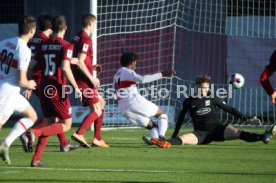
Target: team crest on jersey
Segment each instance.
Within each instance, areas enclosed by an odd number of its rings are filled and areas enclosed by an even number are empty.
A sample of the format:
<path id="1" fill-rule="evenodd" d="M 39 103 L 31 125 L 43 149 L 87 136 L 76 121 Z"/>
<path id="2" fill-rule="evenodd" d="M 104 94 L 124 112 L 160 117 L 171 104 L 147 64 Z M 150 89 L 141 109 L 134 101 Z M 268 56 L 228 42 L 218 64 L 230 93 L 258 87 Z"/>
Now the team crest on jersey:
<path id="1" fill-rule="evenodd" d="M 67 58 L 72 58 L 72 50 L 68 50 L 67 53 Z"/>
<path id="2" fill-rule="evenodd" d="M 205 102 L 205 106 L 209 106 L 210 104 L 210 100 L 206 100 Z"/>
<path id="3" fill-rule="evenodd" d="M 86 52 L 88 51 L 89 45 L 88 44 L 84 44 L 83 47 L 83 51 Z"/>

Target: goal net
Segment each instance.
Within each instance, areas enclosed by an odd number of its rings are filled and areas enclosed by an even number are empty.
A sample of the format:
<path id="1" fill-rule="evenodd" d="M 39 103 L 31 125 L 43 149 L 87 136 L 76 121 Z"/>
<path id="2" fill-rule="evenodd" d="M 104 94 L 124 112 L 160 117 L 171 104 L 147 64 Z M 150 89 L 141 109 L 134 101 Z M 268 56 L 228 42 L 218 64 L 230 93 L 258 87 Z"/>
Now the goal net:
<path id="1" fill-rule="evenodd" d="M 223 88 L 230 92 L 224 100 L 229 104 L 244 113 L 260 117 L 265 125 L 275 124 L 275 106 L 271 103 L 270 99 L 261 87 L 259 80 L 260 75 L 276 45 L 276 24 L 275 13 L 276 5 L 274 0 L 254 0 L 233 0 L 223 1 L 211 0 L 207 1 L 199 0 L 116 0 L 98 1 L 97 16 L 97 63 L 103 66 L 103 71 L 98 74 L 102 84 L 100 91 L 106 99 L 106 105 L 104 121 L 104 125 L 109 127 L 120 126 L 131 126 L 133 125 L 123 118 L 118 109 L 117 102 L 111 97 L 108 91 L 112 86 L 113 77 L 119 67 L 120 55 L 125 52 L 136 52 L 139 56 L 137 73 L 144 75 L 168 69 L 175 69 L 177 73 L 177 78 L 159 80 L 145 85 L 139 85 L 147 98 L 163 108 L 169 117 L 169 122 L 173 125 L 178 114 L 181 109 L 185 94 L 179 94 L 179 90 L 185 89 L 188 95 L 194 86 L 194 78 L 199 75 L 210 75 L 215 89 Z M 245 86 L 238 90 L 229 90 L 227 79 L 233 73 L 241 73 L 245 79 Z M 245 123 L 220 110 L 220 116 L 222 123 L 230 123 L 236 125 L 246 125 Z M 148 91 L 154 87 L 155 95 Z M 189 115 L 185 119 L 190 122 Z M 273 77 L 271 83 L 276 83 Z"/>

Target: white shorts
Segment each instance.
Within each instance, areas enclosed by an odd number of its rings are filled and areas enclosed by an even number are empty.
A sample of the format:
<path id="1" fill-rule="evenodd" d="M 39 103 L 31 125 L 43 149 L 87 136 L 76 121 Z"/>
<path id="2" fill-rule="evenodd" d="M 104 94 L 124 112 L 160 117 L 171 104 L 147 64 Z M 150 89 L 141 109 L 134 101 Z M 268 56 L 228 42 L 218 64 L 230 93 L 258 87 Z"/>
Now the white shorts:
<path id="1" fill-rule="evenodd" d="M 0 124 L 3 125 L 5 124 L 8 119 L 13 113 L 15 111 L 19 113 L 23 113 L 30 104 L 29 103 L 26 98 L 21 95 L 18 93 L 14 93 L 10 94 L 6 93 L 0 93 Z"/>
<path id="2" fill-rule="evenodd" d="M 136 125 L 138 125 L 142 127 L 147 127 L 148 124 L 150 120 L 150 116 L 151 117 L 155 116 L 157 112 L 159 107 L 150 101 L 149 101 L 143 97 L 141 98 L 139 98 L 139 102 L 132 104 L 128 107 L 126 111 L 122 112 L 124 117 L 128 119 L 131 122 Z M 125 105 L 127 104 L 122 104 Z"/>

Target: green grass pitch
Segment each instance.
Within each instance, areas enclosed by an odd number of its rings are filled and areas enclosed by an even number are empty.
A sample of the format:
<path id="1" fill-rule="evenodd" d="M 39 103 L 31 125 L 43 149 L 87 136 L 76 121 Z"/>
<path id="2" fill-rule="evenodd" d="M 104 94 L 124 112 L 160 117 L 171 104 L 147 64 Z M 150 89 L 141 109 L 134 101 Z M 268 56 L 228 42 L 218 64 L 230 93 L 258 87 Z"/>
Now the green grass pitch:
<path id="1" fill-rule="evenodd" d="M 1 160 L 0 165 L 0 182 L 42 182 L 46 183 L 61 182 L 73 183 L 78 182 L 164 182 L 221 182 L 276 182 L 276 138 L 273 139 L 270 144 L 266 145 L 260 142 L 252 143 L 247 143 L 239 140 L 223 142 L 216 142 L 209 145 L 193 146 L 189 145 L 179 146 L 174 146 L 168 149 L 162 149 L 157 147 L 145 145 L 140 137 L 144 134 L 148 134 L 148 130 L 136 129 L 129 129 L 127 130 L 119 130 L 103 131 L 102 134 L 105 140 L 111 147 L 105 149 L 101 148 L 81 149 L 65 153 L 59 152 L 59 143 L 57 137 L 50 137 L 48 145 L 44 154 L 43 159 L 47 166 L 46 168 L 33 168 L 29 167 L 32 158 L 32 154 L 27 154 L 23 152 L 20 141 L 16 140 L 10 149 L 10 157 L 13 165 L 5 165 Z M 4 128 L 0 133 L 1 140 L 10 130 L 10 128 Z M 86 138 L 90 141 L 92 135 L 92 131 L 86 131 Z M 262 134 L 263 129 L 248 129 Z M 66 134 L 69 138 L 75 128 Z M 169 129 L 167 136 L 171 135 L 173 129 Z M 186 129 L 181 132 L 186 132 L 191 131 L 191 129 Z"/>

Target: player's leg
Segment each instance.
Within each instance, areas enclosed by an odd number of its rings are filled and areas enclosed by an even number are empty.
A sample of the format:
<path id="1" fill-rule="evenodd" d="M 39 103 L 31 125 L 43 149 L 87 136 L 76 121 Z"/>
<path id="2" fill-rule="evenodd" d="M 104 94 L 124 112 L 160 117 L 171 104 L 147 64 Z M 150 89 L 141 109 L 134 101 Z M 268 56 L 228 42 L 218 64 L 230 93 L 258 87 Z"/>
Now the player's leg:
<path id="1" fill-rule="evenodd" d="M 240 130 L 236 128 L 231 125 L 229 125 L 225 128 L 224 135 L 225 140 L 232 140 L 239 139 L 243 140 L 247 142 L 251 142 L 262 141 L 265 143 L 265 141 L 263 141 L 264 137 L 264 134 L 260 134 L 248 132 L 246 131 Z"/>
<path id="2" fill-rule="evenodd" d="M 194 145 L 198 144 L 199 141 L 197 136 L 195 135 L 197 134 L 191 133 L 186 133 L 188 134 L 184 134 L 179 136 L 175 138 L 172 138 L 168 140 L 172 145 L 182 145 L 186 144 L 190 145 Z"/>
<path id="3" fill-rule="evenodd" d="M 76 132 L 71 136 L 71 138 L 79 143 L 80 143 L 80 145 L 86 148 L 90 148 L 90 146 L 85 139 L 84 134 L 85 132 L 98 117 L 101 116 L 102 112 L 100 102 L 99 102 L 89 105 L 90 109 L 90 113 L 86 116 Z M 85 99 L 83 100 L 89 100 L 87 99 L 89 98 Z"/>
<path id="4" fill-rule="evenodd" d="M 29 128 L 32 126 L 37 119 L 37 116 L 35 111 L 31 105 L 29 103 L 22 95 L 18 94 L 15 94 L 10 97 L 9 101 L 13 103 L 14 104 L 10 104 L 9 107 L 14 106 L 14 111 L 16 111 L 22 114 L 23 114 L 24 117 L 20 119 L 15 124 L 12 130 L 11 131 L 4 140 L 1 145 L 5 147 L 4 149 L 6 149 L 6 155 L 4 151 L 0 153 L 4 161 L 9 164 L 11 163 L 8 156 L 8 152 L 7 149 L 9 148 L 16 138 L 17 138 Z"/>
<path id="5" fill-rule="evenodd" d="M 158 126 L 158 130 L 159 138 L 160 140 L 164 140 L 165 138 L 165 134 L 167 130 L 168 126 L 168 117 L 158 106 L 158 109 L 155 115 L 158 119 L 157 126 Z"/>
<path id="6" fill-rule="evenodd" d="M 92 141 L 92 145 L 94 145 L 100 147 L 108 147 L 110 146 L 106 144 L 102 138 L 101 134 L 101 130 L 103 121 L 104 111 L 105 103 L 106 103 L 104 99 L 100 96 L 99 95 L 100 108 L 101 106 L 102 114 L 95 120 L 94 125 L 94 137 Z"/>
<path id="7" fill-rule="evenodd" d="M 41 134 L 42 135 L 38 136 L 39 140 L 37 145 L 35 153 L 32 159 L 31 166 L 35 167 L 39 167 L 44 166 L 42 159 L 43 152 L 44 152 L 48 141 L 48 137 L 52 135 L 56 135 L 62 132 L 66 132 L 70 130 L 71 128 L 72 122 L 72 118 L 62 119 L 55 123 L 52 122 L 54 122 L 56 118 L 54 117 L 50 117 L 52 118 L 46 118 L 46 124 L 50 124 L 40 129 L 37 130 L 41 130 Z"/>

